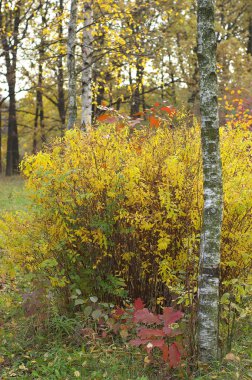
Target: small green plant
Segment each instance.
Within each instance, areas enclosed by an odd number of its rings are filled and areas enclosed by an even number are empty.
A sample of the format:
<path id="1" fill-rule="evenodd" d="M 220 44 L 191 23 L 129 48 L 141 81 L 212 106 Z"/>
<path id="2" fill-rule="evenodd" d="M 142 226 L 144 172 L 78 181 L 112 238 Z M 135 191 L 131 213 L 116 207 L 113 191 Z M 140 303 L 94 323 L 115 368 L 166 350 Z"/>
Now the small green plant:
<path id="1" fill-rule="evenodd" d="M 48 319 L 47 324 L 48 332 L 61 339 L 65 337 L 68 337 L 73 335 L 77 329 L 81 327 L 80 322 L 75 318 L 70 318 L 64 315 L 54 315 Z"/>

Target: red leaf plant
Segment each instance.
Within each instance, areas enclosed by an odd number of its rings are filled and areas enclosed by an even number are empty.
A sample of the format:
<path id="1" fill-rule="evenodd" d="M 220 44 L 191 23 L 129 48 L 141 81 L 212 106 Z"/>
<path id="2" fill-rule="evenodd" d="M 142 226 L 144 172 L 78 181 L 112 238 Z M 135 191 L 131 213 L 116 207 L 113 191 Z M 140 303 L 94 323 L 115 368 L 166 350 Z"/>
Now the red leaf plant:
<path id="1" fill-rule="evenodd" d="M 176 341 L 171 341 L 172 338 L 182 333 L 172 325 L 183 318 L 183 314 L 181 311 L 176 311 L 171 307 L 165 307 L 162 314 L 154 314 L 144 307 L 143 301 L 139 298 L 135 301 L 134 306 L 132 322 L 137 325 L 137 339 L 131 339 L 129 343 L 133 346 L 144 346 L 149 356 L 155 347 L 159 348 L 162 352 L 162 356 L 164 361 L 169 363 L 170 368 L 175 368 L 180 364 L 182 349 Z"/>

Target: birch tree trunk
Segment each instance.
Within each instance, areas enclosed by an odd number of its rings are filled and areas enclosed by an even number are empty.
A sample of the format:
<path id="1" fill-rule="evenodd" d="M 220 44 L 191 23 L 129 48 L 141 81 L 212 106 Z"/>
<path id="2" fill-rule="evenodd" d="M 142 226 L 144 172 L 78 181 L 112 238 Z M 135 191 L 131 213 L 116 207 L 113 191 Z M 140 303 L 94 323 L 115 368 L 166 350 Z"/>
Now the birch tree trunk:
<path id="1" fill-rule="evenodd" d="M 1 103 L 0 106 L 0 174 L 2 174 L 2 114 Z"/>
<path id="2" fill-rule="evenodd" d="M 77 13 L 78 9 L 78 0 L 71 0 L 70 18 L 69 23 L 68 31 L 67 54 L 67 62 L 69 79 L 68 88 L 68 122 L 67 129 L 73 128 L 76 120 L 77 114 L 76 91 L 76 81 L 75 58 L 76 36 Z"/>
<path id="3" fill-rule="evenodd" d="M 82 107 L 81 124 L 82 128 L 86 130 L 90 129 L 92 122 L 92 67 L 93 45 L 92 47 L 93 39 L 92 32 L 93 16 L 92 1 L 84 2 L 83 13 L 84 11 L 84 26 L 83 33 L 82 56 L 83 63 L 82 76 Z"/>
<path id="4" fill-rule="evenodd" d="M 222 214 L 222 174 L 219 141 L 219 131 L 216 64 L 216 41 L 214 25 L 214 0 L 198 0 L 198 57 L 200 76 L 200 97 L 201 119 L 201 134 L 203 161 L 204 191 L 203 227 L 202 225 L 199 270 L 199 298 L 198 321 L 198 359 L 202 362 L 208 362 L 218 358 L 219 292 L 220 237 L 221 236 Z"/>
<path id="5" fill-rule="evenodd" d="M 38 128 L 39 110 L 38 93 L 38 89 L 36 92 L 36 106 L 34 122 L 33 139 L 33 151 L 32 149 L 33 154 L 36 154 L 38 151 Z"/>

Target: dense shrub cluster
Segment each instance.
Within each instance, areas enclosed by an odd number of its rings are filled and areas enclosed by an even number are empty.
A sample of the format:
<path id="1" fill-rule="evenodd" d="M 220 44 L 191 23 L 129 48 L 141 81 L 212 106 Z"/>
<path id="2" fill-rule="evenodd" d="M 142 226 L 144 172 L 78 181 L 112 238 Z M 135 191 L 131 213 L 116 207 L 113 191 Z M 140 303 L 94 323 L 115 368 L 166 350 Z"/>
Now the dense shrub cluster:
<path id="1" fill-rule="evenodd" d="M 61 289 L 66 303 L 75 288 L 80 290 L 84 296 L 94 294 L 103 299 L 123 295 L 124 282 L 130 297 L 135 298 L 139 296 L 150 303 L 165 297 L 168 302 L 176 295 L 178 301 L 188 304 L 196 291 L 197 268 L 203 199 L 200 141 L 200 127 L 196 124 L 190 128 L 185 125 L 184 116 L 175 128 L 162 127 L 132 131 L 125 127 L 119 130 L 114 126 L 101 127 L 87 134 L 77 130 L 68 131 L 63 139 L 58 139 L 43 152 L 24 158 L 22 168 L 32 200 L 31 208 L 27 214 L 6 215 L 1 224 L 3 245 L 6 249 L 6 266 L 12 262 L 19 266 L 19 270 L 34 273 L 45 285 Z M 241 126 L 237 128 L 223 128 L 221 132 L 224 184 L 224 199 L 225 203 L 222 248 L 222 276 L 225 281 L 221 292 L 225 292 L 232 281 L 239 278 L 239 284 L 247 278 L 251 264 L 251 227 L 250 222 L 252 202 L 251 191 L 251 132 Z"/>

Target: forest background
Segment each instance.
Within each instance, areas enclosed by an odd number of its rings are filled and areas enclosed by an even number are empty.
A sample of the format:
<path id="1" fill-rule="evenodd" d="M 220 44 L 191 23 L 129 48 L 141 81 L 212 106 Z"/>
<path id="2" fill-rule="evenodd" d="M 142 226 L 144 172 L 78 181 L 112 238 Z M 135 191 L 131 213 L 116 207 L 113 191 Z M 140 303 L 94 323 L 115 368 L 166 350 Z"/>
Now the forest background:
<path id="1" fill-rule="evenodd" d="M 180 108 L 182 106 L 198 115 L 198 100 L 199 96 L 196 30 L 196 4 L 192 1 L 151 1 L 139 2 L 109 1 L 103 2 L 96 1 L 93 5 L 92 23 L 89 27 L 84 17 L 85 2 L 79 5 L 79 11 L 77 15 L 76 66 L 76 79 L 78 108 L 77 123 L 81 124 L 81 96 L 83 85 L 82 75 L 87 74 L 88 70 L 85 53 L 90 47 L 82 39 L 92 31 L 92 40 L 88 42 L 92 48 L 89 53 L 88 65 L 92 67 L 92 113 L 93 121 L 103 113 L 99 106 L 113 107 L 124 114 L 135 117 L 158 102 Z M 70 3 L 47 1 L 37 2 L 21 1 L 17 2 L 1 1 L 1 17 L 0 21 L 2 48 L 1 59 L 2 63 L 1 78 L 2 85 L 1 106 L 0 171 L 4 166 L 9 174 L 16 172 L 18 163 L 24 154 L 38 151 L 43 143 L 53 137 L 62 135 L 66 127 L 68 92 L 67 58 L 69 11 Z M 252 45 L 251 6 L 244 1 L 217 1 L 216 24 L 218 49 L 217 53 L 221 122 L 225 122 L 225 114 L 234 112 L 229 100 L 242 109 L 249 109 L 251 105 L 251 63 Z M 13 153 L 9 160 L 13 163 L 6 165 L 5 159 L 7 150 L 6 143 L 8 131 Z"/>

